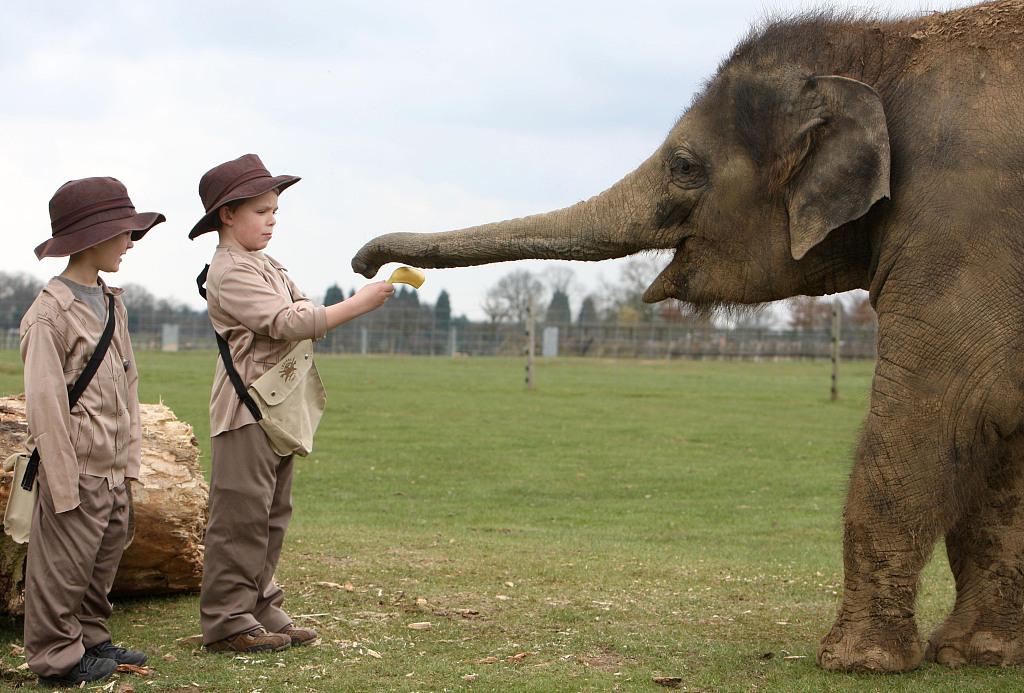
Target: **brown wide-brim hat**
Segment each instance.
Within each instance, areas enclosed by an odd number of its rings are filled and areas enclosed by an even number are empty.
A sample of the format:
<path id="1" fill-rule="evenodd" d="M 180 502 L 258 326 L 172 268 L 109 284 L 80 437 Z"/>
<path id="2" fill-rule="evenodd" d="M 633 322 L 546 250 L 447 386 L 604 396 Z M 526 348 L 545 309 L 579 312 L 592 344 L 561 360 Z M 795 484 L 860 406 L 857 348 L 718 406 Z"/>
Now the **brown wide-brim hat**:
<path id="1" fill-rule="evenodd" d="M 52 237 L 35 248 L 35 254 L 40 260 L 46 257 L 65 257 L 84 250 L 126 232 L 131 232 L 132 241 L 138 241 L 154 226 L 166 220 L 163 214 L 152 212 L 137 213 L 128 195 L 126 188 L 119 180 L 111 177 L 94 177 L 69 181 L 59 188 L 49 202 Z"/>
<path id="2" fill-rule="evenodd" d="M 228 203 L 259 196 L 271 190 L 277 189 L 279 193 L 300 180 L 300 177 L 285 175 L 273 177 L 256 154 L 246 154 L 234 160 L 223 163 L 207 171 L 202 177 L 199 184 L 199 192 L 206 213 L 189 233 L 189 238 L 193 239 L 204 233 L 218 229 L 220 225 L 218 209 Z"/>

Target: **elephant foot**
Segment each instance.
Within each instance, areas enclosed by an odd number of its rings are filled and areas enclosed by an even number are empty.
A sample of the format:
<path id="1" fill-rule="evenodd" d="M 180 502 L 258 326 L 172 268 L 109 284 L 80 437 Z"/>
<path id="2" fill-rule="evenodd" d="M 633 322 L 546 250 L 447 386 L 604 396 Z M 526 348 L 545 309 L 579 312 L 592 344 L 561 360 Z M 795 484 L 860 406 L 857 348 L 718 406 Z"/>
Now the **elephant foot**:
<path id="1" fill-rule="evenodd" d="M 818 663 L 822 668 L 833 671 L 856 672 L 896 673 L 913 670 L 922 662 L 924 655 L 922 643 L 918 634 L 915 620 L 910 619 L 888 620 L 838 620 L 830 632 L 823 640 L 817 656 Z"/>
<path id="2" fill-rule="evenodd" d="M 968 628 L 962 620 L 951 617 L 930 636 L 926 656 L 927 660 L 951 667 L 966 665 L 981 665 L 1008 666 L 1024 664 L 1024 647 L 1019 628 L 1009 627 Z"/>

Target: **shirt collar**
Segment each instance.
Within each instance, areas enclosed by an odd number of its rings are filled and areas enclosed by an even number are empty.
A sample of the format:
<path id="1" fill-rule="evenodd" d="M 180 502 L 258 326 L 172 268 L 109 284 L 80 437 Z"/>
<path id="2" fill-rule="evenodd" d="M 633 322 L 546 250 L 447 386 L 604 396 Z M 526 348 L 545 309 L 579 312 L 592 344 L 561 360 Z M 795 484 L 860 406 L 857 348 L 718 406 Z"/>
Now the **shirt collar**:
<path id="1" fill-rule="evenodd" d="M 62 310 L 68 310 L 76 298 L 70 288 L 56 277 L 52 277 L 43 290 L 52 295 L 57 301 Z M 123 293 L 123 289 L 116 287 L 109 287 L 100 276 L 98 280 L 99 284 L 103 291 L 104 295 L 110 295 L 119 296 Z"/>
<path id="2" fill-rule="evenodd" d="M 224 244 L 218 244 L 215 251 L 223 251 L 231 253 L 237 253 L 251 257 L 262 263 L 268 263 L 275 268 L 287 271 L 287 268 L 274 258 L 259 250 L 255 251 L 247 251 L 236 246 Z"/>

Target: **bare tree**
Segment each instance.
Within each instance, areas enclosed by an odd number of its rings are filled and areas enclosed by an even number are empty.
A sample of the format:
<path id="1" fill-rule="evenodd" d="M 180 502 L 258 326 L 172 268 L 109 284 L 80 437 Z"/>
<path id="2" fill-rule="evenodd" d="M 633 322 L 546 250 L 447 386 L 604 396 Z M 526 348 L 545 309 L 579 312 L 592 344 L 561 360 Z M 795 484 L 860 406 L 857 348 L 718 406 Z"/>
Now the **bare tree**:
<path id="1" fill-rule="evenodd" d="M 141 331 L 145 327 L 153 330 L 156 323 L 157 299 L 151 292 L 142 285 L 129 283 L 124 285 L 122 298 L 127 311 L 129 332 Z"/>
<path id="2" fill-rule="evenodd" d="M 870 303 L 870 298 L 865 292 L 863 295 L 854 297 L 854 301 L 849 313 L 848 320 L 851 325 L 860 328 L 869 328 L 877 324 L 877 315 Z"/>
<path id="3" fill-rule="evenodd" d="M 569 267 L 565 265 L 554 264 L 547 267 L 542 274 L 542 278 L 552 294 L 560 292 L 568 296 L 575 287 L 575 278 L 574 271 Z"/>
<path id="4" fill-rule="evenodd" d="M 540 310 L 545 291 L 543 284 L 534 274 L 526 270 L 516 270 L 500 278 L 496 284 L 488 290 L 482 308 L 492 321 L 510 320 L 516 322 L 525 321 L 531 300 L 535 310 Z"/>
<path id="5" fill-rule="evenodd" d="M 507 305 L 496 296 L 489 291 L 481 305 L 481 307 L 491 324 L 502 322 L 506 320 L 508 316 Z"/>
<path id="6" fill-rule="evenodd" d="M 608 286 L 604 298 L 610 314 L 616 316 L 617 320 L 624 323 L 649 322 L 658 314 L 660 309 L 642 301 L 643 293 L 663 268 L 665 259 L 662 255 L 652 254 L 631 256 L 620 270 L 619 283 Z"/>
<path id="7" fill-rule="evenodd" d="M 25 273 L 12 273 L 0 272 L 0 328 L 17 328 L 20 324 L 21 318 L 33 302 L 43 286 L 43 282 Z"/>
<path id="8" fill-rule="evenodd" d="M 789 326 L 799 330 L 823 329 L 831 325 L 832 303 L 829 299 L 811 296 L 795 296 L 787 302 L 790 312 Z"/>
<path id="9" fill-rule="evenodd" d="M 620 282 L 623 288 L 632 294 L 641 295 L 662 270 L 666 259 L 660 254 L 639 254 L 629 258 L 620 270 Z"/>

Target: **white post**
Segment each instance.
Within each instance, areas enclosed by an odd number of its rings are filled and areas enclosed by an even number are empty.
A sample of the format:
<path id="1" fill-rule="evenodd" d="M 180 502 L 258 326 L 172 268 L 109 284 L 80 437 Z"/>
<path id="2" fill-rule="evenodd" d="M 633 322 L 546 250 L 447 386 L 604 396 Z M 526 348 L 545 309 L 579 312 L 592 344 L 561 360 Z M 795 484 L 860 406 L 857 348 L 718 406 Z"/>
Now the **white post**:
<path id="1" fill-rule="evenodd" d="M 832 367 L 830 400 L 835 402 L 838 398 L 838 370 L 840 355 L 840 332 L 841 312 L 839 298 L 833 300 L 832 309 L 832 326 L 831 361 Z"/>
<path id="2" fill-rule="evenodd" d="M 560 330 L 558 326 L 545 326 L 542 332 L 542 356 L 545 358 L 557 357 L 559 352 L 559 332 Z"/>
<path id="3" fill-rule="evenodd" d="M 527 360 L 525 369 L 526 373 L 525 381 L 527 389 L 532 390 L 534 387 L 534 358 L 535 354 L 534 335 L 535 328 L 532 297 L 527 308 L 526 335 L 527 339 L 526 354 Z"/>
<path id="4" fill-rule="evenodd" d="M 178 351 L 179 345 L 179 325 L 175 324 L 163 324 L 161 334 L 161 350 L 174 352 Z"/>

